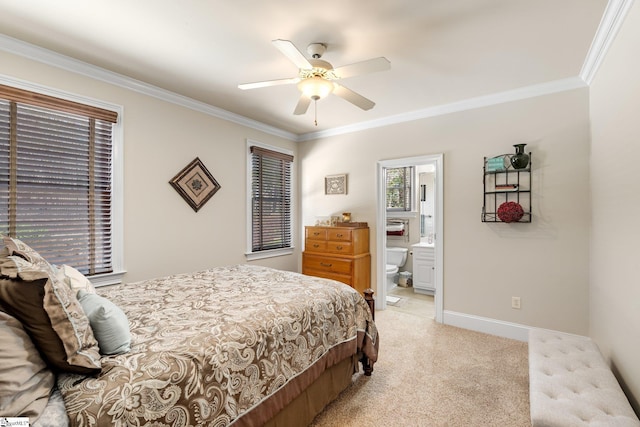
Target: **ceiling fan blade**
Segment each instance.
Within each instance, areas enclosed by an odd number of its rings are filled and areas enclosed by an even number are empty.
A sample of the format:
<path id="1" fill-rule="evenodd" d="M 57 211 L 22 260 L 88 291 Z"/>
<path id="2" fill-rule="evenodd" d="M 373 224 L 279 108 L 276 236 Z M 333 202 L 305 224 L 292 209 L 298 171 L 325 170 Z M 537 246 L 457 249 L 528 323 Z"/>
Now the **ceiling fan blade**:
<path id="1" fill-rule="evenodd" d="M 278 39 L 272 41 L 273 44 L 290 60 L 300 69 L 309 69 L 313 67 L 306 57 L 301 53 L 291 41 Z"/>
<path id="2" fill-rule="evenodd" d="M 375 106 L 374 102 L 351 90 L 334 82 L 335 88 L 333 93 L 358 107 L 364 110 L 369 110 Z"/>
<path id="3" fill-rule="evenodd" d="M 238 88 L 243 90 L 259 88 L 279 85 L 288 84 L 297 84 L 300 80 L 300 78 L 296 77 L 294 78 L 290 78 L 274 80 L 257 82 L 241 84 L 238 85 Z"/>
<path id="4" fill-rule="evenodd" d="M 380 57 L 368 60 L 343 66 L 334 69 L 334 73 L 340 78 L 346 78 L 359 75 L 388 70 L 390 69 L 390 61 L 383 57 Z"/>
<path id="5" fill-rule="evenodd" d="M 305 114 L 308 109 L 309 105 L 310 105 L 311 99 L 303 95 L 302 95 L 299 100 L 296 106 L 294 111 L 294 115 L 301 115 Z"/>

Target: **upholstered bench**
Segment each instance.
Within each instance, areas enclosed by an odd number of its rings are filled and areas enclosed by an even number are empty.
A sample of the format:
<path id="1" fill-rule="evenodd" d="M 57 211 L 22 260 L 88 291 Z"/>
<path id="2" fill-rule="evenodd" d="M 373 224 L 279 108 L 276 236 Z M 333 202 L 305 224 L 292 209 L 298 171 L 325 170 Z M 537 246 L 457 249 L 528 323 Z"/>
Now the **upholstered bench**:
<path id="1" fill-rule="evenodd" d="M 590 338 L 538 329 L 532 329 L 529 333 L 530 407 L 532 427 L 570 427 L 575 426 L 640 427 L 640 423 L 620 386 L 605 361 L 596 345 Z"/>

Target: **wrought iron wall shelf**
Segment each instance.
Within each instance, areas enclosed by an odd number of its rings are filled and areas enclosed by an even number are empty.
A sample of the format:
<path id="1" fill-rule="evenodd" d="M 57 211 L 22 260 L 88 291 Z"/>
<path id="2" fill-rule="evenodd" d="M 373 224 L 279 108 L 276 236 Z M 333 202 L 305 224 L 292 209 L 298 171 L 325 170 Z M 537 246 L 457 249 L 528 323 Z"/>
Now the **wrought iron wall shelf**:
<path id="1" fill-rule="evenodd" d="M 484 157 L 483 176 L 483 185 L 484 189 L 483 204 L 481 216 L 482 222 L 491 222 L 500 223 L 504 222 L 498 216 L 498 209 L 502 203 L 509 202 L 515 202 L 522 206 L 524 213 L 517 223 L 529 223 L 532 221 L 531 188 L 532 155 L 528 152 L 530 161 L 527 167 L 522 169 L 515 169 L 507 162 L 511 155 L 507 154 L 500 156 L 505 158 L 505 166 L 503 170 L 488 170 L 488 158 Z"/>

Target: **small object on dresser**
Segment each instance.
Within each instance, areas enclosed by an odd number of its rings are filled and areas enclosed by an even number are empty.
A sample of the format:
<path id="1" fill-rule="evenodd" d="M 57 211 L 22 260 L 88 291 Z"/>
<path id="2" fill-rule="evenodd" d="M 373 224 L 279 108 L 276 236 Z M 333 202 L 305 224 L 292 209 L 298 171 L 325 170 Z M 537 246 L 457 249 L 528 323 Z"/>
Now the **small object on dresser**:
<path id="1" fill-rule="evenodd" d="M 335 227 L 341 227 L 360 228 L 364 228 L 368 227 L 368 223 L 366 222 L 337 222 Z"/>
<path id="2" fill-rule="evenodd" d="M 345 223 L 351 222 L 351 213 L 349 212 L 344 212 L 342 215 L 343 222 L 347 222 Z"/>
<path id="3" fill-rule="evenodd" d="M 316 219 L 315 225 L 318 226 L 330 226 L 331 224 L 331 217 L 325 216 L 317 216 Z"/>

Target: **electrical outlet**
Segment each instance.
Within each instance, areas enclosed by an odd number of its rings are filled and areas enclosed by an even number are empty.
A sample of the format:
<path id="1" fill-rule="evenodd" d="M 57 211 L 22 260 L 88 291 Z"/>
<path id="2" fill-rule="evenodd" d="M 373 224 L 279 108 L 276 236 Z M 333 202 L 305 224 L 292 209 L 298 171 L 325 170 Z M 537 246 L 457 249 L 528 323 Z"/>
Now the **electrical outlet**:
<path id="1" fill-rule="evenodd" d="M 512 297 L 512 308 L 515 309 L 520 309 L 521 307 L 521 298 L 519 297 Z"/>

